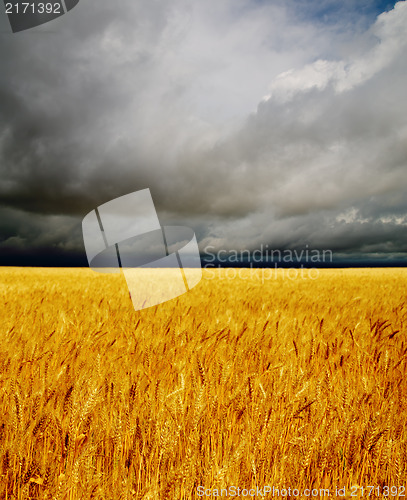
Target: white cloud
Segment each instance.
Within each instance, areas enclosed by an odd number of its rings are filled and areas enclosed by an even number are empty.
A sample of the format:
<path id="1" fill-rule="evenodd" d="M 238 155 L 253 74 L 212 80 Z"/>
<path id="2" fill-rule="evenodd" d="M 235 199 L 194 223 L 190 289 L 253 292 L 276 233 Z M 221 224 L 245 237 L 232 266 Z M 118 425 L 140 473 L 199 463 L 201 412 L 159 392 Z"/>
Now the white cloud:
<path id="1" fill-rule="evenodd" d="M 382 13 L 368 32 L 364 34 L 364 38 L 369 38 L 374 41 L 373 47 L 369 47 L 365 53 L 359 57 L 336 61 L 324 60 L 319 60 L 298 70 L 291 69 L 278 75 L 270 86 L 270 92 L 263 100 L 273 99 L 283 102 L 289 102 L 298 92 L 305 92 L 311 89 L 324 90 L 328 85 L 332 85 L 336 92 L 348 91 L 365 83 L 375 75 L 383 70 L 405 54 L 407 45 L 407 3 L 403 1 L 397 3 L 392 11 Z"/>

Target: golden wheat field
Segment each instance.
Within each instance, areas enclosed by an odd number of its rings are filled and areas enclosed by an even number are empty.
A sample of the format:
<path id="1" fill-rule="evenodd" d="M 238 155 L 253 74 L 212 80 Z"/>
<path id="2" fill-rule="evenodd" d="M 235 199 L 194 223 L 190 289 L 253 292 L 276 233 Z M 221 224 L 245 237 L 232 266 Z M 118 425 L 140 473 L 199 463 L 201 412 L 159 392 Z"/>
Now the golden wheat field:
<path id="1" fill-rule="evenodd" d="M 368 495 L 367 486 L 374 486 L 371 496 L 402 496 L 407 482 L 407 269 L 321 270 L 317 279 L 290 279 L 281 272 L 266 280 L 259 279 L 260 270 L 242 270 L 235 279 L 225 270 L 204 270 L 204 279 L 190 292 L 164 304 L 135 313 L 123 276 L 94 273 L 88 269 L 0 268 L 1 317 L 0 336 L 0 499 L 168 499 L 175 500 L 224 496 L 271 498 L 273 494 L 259 495 L 266 486 L 299 490 L 290 496 L 304 497 L 306 487 L 323 496 L 335 496 L 335 488 L 345 488 L 346 497 Z"/>

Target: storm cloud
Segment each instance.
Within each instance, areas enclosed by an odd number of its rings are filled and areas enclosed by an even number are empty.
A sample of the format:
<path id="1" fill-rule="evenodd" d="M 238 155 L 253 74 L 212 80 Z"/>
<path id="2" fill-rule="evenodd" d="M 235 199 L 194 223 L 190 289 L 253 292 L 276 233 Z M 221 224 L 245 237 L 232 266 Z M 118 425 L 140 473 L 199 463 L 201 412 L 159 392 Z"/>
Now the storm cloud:
<path id="1" fill-rule="evenodd" d="M 84 254 L 80 228 L 82 218 L 97 205 L 133 191 L 149 187 L 162 223 L 188 225 L 196 231 L 202 252 L 208 247 L 219 249 L 254 249 L 265 244 L 272 248 L 316 247 L 330 249 L 339 255 L 374 256 L 399 259 L 407 255 L 407 102 L 405 91 L 407 80 L 407 4 L 404 0 L 386 8 L 374 2 L 346 2 L 335 8 L 335 2 L 234 0 L 198 2 L 156 0 L 151 2 L 84 0 L 68 14 L 44 26 L 14 35 L 8 33 L 7 19 L 0 19 L 0 259 L 7 263 L 17 254 L 23 263 L 39 256 L 62 256 L 51 262 L 79 261 Z"/>

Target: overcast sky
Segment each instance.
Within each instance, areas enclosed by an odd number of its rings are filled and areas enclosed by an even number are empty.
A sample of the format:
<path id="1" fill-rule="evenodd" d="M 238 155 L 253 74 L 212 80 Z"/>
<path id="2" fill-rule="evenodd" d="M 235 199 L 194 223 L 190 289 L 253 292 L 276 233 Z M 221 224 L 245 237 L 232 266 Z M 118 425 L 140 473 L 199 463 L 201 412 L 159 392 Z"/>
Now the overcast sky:
<path id="1" fill-rule="evenodd" d="M 373 0 L 151 0 L 81 0 L 76 8 L 53 22 L 13 35 L 4 12 L 0 13 L 0 263 L 85 263 L 80 221 L 95 206 L 136 190 L 150 188 L 161 223 L 189 225 L 196 232 L 201 251 L 209 246 L 227 250 L 252 249 L 267 245 L 271 248 L 330 248 L 339 258 L 345 254 L 364 258 L 407 259 L 407 2 L 384 2 Z"/>

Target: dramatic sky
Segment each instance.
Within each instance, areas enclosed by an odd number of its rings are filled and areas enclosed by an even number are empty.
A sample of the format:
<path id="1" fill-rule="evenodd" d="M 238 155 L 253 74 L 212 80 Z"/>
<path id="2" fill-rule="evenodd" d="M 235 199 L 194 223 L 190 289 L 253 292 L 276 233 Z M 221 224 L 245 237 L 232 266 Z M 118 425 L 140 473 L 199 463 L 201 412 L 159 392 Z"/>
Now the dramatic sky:
<path id="1" fill-rule="evenodd" d="M 68 14 L 44 26 L 12 35 L 4 11 L 0 13 L 0 264 L 85 263 L 81 227 L 82 218 L 97 205 L 133 191 L 149 187 L 162 224 L 183 224 L 195 229 L 202 252 L 209 246 L 227 250 L 252 249 L 267 245 L 272 249 L 309 247 L 332 250 L 338 259 L 347 255 L 353 258 L 407 261 L 407 1 L 385 2 L 374 0 L 83 0 Z"/>

